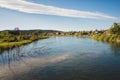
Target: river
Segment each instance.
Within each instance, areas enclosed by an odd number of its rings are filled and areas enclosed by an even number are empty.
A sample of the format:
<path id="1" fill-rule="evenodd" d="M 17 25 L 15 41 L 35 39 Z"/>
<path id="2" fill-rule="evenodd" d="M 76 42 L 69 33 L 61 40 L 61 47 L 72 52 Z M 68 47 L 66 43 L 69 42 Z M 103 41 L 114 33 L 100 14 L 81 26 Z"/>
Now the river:
<path id="1" fill-rule="evenodd" d="M 5 52 L 0 53 L 0 80 L 120 80 L 120 47 L 111 45 L 111 44 L 100 42 L 98 42 L 89 38 L 68 37 L 50 37 L 50 38 L 37 41 L 34 42 L 20 47 L 9 50 L 3 51 Z"/>

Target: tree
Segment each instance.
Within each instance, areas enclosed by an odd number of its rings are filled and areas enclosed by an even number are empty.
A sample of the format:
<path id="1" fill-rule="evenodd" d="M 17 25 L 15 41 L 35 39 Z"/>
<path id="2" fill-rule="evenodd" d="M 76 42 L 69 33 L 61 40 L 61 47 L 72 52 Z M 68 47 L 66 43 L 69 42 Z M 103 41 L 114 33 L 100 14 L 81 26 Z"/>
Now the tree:
<path id="1" fill-rule="evenodd" d="M 110 33 L 112 34 L 116 34 L 120 35 L 120 24 L 118 23 L 114 23 L 113 25 L 109 30 Z"/>
<path id="2" fill-rule="evenodd" d="M 15 27 L 14 30 L 19 31 L 19 27 Z"/>

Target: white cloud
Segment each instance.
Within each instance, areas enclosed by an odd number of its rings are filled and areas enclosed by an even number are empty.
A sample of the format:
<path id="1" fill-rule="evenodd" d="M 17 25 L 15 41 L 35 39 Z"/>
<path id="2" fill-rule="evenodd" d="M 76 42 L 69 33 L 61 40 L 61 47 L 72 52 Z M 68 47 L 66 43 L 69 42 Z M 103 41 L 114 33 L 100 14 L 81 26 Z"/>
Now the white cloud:
<path id="1" fill-rule="evenodd" d="M 75 10 L 62 8 L 51 6 L 40 4 L 29 2 L 25 0 L 0 0 L 0 7 L 5 8 L 6 8 L 22 12 L 36 14 L 45 14 L 49 15 L 64 16 L 68 17 L 83 18 L 98 19 L 104 19 L 102 18 L 107 19 L 118 19 L 115 17 L 113 17 L 105 14 L 93 12 L 85 11 Z"/>

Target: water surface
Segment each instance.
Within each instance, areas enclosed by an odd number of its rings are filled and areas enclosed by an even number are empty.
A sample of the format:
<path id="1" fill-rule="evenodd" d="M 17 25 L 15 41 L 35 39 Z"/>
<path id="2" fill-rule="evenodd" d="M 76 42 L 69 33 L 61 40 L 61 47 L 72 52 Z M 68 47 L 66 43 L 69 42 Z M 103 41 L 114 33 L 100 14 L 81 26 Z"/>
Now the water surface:
<path id="1" fill-rule="evenodd" d="M 98 42 L 88 38 L 68 37 L 50 37 L 52 38 L 37 41 L 30 44 L 2 52 L 0 55 L 0 80 L 120 80 L 120 47 L 118 47 L 111 45 L 107 43 Z"/>

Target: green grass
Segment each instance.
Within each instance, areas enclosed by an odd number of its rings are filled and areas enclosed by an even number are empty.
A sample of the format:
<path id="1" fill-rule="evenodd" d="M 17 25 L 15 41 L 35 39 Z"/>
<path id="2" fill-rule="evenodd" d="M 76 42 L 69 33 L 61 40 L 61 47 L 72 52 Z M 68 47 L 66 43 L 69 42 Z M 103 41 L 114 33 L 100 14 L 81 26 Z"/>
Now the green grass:
<path id="1" fill-rule="evenodd" d="M 95 34 L 97 35 L 93 35 L 92 38 L 99 41 L 110 42 L 119 42 L 120 44 L 120 35 L 113 34 L 109 35 L 101 34 L 102 35 Z"/>
<path id="2" fill-rule="evenodd" d="M 30 40 L 22 40 L 24 41 L 14 42 L 4 42 L 0 43 L 0 47 L 2 48 L 9 49 L 7 48 L 12 48 L 26 44 L 33 42 Z"/>
<path id="3" fill-rule="evenodd" d="M 32 40 L 25 40 L 14 42 L 5 42 L 4 40 L 4 42 L 0 40 L 0 48 L 5 49 L 7 49 L 21 46 L 22 45 L 23 45 L 36 41 L 36 40 L 49 38 L 48 36 L 42 36 L 41 38 Z"/>

